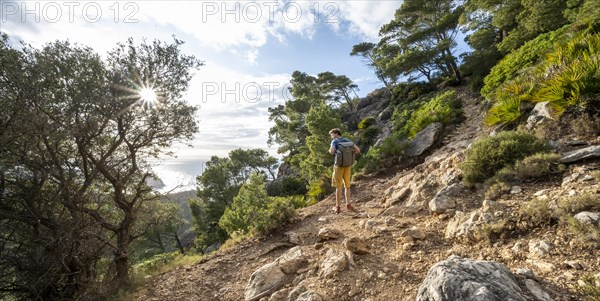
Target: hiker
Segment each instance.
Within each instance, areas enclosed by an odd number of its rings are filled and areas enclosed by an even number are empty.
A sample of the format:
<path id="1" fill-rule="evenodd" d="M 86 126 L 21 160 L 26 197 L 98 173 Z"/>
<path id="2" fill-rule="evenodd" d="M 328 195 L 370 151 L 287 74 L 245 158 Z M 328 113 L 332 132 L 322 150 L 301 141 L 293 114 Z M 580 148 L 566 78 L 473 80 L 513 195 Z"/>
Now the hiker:
<path id="1" fill-rule="evenodd" d="M 351 191 L 350 187 L 351 165 L 353 164 L 355 155 L 360 153 L 360 149 L 349 139 L 341 137 L 341 129 L 335 128 L 329 131 L 329 133 L 332 140 L 329 151 L 330 154 L 335 155 L 332 179 L 332 184 L 336 189 L 336 207 L 334 207 L 334 211 L 339 214 L 341 212 L 340 205 L 342 194 L 342 187 L 345 187 L 345 195 L 346 207 L 349 211 L 353 211 L 354 209 L 351 203 Z"/>

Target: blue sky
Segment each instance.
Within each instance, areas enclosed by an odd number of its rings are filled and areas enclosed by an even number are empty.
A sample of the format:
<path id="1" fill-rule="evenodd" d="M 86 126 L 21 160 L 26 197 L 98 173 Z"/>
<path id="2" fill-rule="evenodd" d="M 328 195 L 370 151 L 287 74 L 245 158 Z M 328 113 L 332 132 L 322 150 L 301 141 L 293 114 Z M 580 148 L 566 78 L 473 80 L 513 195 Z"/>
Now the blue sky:
<path id="1" fill-rule="evenodd" d="M 138 42 L 143 38 L 171 41 L 173 35 L 186 42 L 182 50 L 187 54 L 192 54 L 205 62 L 205 66 L 196 72 L 185 100 L 199 107 L 200 131 L 189 147 L 184 145 L 174 146 L 177 158 L 166 158 L 157 164 L 155 170 L 169 188 L 182 184 L 187 187 L 193 187 L 195 176 L 201 173 L 202 165 L 211 155 L 226 156 L 229 151 L 236 148 L 262 148 L 276 156 L 276 146 L 267 147 L 267 133 L 271 125 L 268 121 L 268 108 L 283 103 L 286 98 L 285 87 L 295 69 L 314 75 L 324 71 L 346 75 L 360 87 L 359 95 L 364 96 L 382 85 L 360 58 L 349 55 L 353 45 L 365 41 L 378 41 L 377 33 L 380 26 L 390 21 L 401 1 L 218 1 L 62 1 L 16 1 L 0 0 L 0 30 L 8 34 L 14 46 L 21 40 L 38 47 L 55 40 L 67 40 L 92 47 L 102 55 L 131 36 Z M 261 90 L 260 98 L 256 93 Z"/>

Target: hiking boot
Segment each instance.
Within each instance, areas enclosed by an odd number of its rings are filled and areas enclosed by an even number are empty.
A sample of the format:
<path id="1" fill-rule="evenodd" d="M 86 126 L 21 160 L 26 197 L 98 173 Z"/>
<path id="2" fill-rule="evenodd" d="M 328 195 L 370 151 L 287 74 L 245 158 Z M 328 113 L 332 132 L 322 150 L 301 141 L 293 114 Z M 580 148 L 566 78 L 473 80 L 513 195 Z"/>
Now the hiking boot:
<path id="1" fill-rule="evenodd" d="M 336 206 L 338 207 L 334 207 L 332 208 L 335 213 L 338 214 L 342 211 L 341 210 L 340 206 Z"/>
<path id="2" fill-rule="evenodd" d="M 351 204 L 347 204 L 346 206 L 348 211 L 355 211 L 355 209 Z"/>

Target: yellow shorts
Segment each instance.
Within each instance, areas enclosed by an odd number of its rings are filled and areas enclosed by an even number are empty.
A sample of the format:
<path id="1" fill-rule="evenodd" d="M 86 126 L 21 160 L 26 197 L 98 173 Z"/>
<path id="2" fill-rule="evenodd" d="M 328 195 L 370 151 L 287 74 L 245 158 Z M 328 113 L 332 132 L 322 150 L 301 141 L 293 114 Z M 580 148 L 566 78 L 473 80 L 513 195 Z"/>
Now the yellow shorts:
<path id="1" fill-rule="evenodd" d="M 332 178 L 332 186 L 336 188 L 340 188 L 344 187 L 346 188 L 350 188 L 350 182 L 351 168 L 350 166 L 344 167 L 342 167 L 334 166 Z"/>

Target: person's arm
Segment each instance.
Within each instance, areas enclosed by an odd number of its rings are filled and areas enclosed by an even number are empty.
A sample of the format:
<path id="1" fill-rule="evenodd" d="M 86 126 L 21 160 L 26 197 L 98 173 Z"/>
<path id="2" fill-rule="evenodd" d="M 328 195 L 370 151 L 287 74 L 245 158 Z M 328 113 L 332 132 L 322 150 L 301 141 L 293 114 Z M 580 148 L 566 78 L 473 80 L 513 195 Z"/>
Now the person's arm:
<path id="1" fill-rule="evenodd" d="M 360 149 L 355 143 L 354 146 L 354 154 L 360 154 Z"/>
<path id="2" fill-rule="evenodd" d="M 332 141 L 330 145 L 329 153 L 333 155 L 336 152 L 335 141 Z"/>

